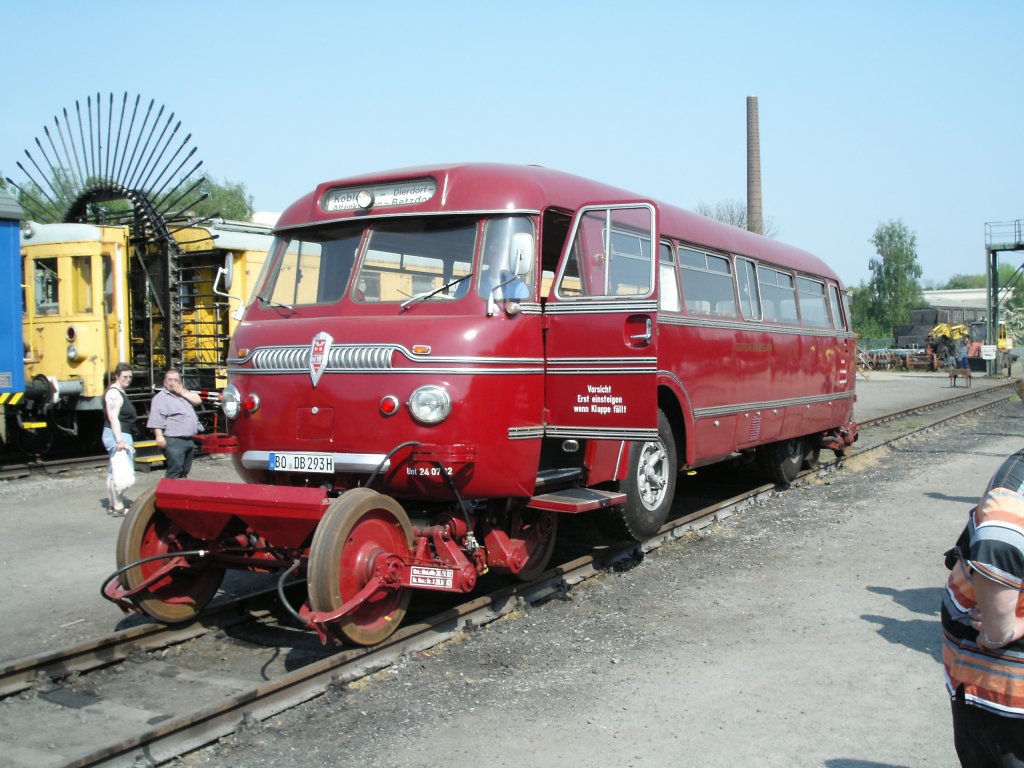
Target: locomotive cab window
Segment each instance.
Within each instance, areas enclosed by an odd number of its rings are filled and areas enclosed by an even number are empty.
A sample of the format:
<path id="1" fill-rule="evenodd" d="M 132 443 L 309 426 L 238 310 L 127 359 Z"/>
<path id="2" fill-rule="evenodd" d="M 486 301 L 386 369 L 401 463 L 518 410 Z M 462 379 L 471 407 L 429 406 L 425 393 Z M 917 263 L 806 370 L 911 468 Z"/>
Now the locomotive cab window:
<path id="1" fill-rule="evenodd" d="M 55 315 L 59 312 L 58 289 L 59 282 L 58 277 L 58 261 L 56 257 L 34 259 L 33 266 L 34 306 L 36 315 Z"/>

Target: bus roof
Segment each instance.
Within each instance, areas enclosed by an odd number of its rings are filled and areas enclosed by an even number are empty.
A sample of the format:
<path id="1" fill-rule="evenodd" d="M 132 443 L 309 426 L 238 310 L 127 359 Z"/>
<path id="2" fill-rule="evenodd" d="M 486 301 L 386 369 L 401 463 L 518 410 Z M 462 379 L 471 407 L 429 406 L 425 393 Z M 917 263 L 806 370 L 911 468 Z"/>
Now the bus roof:
<path id="1" fill-rule="evenodd" d="M 408 168 L 351 177 L 325 182 L 285 210 L 279 219 L 276 229 L 282 232 L 297 227 L 355 218 L 451 213 L 521 212 L 540 213 L 551 207 L 573 211 L 584 205 L 644 201 L 653 203 L 661 214 L 661 235 L 717 251 L 756 258 L 789 268 L 838 280 L 836 274 L 819 258 L 805 251 L 662 202 L 596 181 L 539 166 L 483 163 L 472 163 Z M 354 204 L 356 193 L 365 189 L 374 193 L 374 199 L 384 200 L 369 213 Z"/>

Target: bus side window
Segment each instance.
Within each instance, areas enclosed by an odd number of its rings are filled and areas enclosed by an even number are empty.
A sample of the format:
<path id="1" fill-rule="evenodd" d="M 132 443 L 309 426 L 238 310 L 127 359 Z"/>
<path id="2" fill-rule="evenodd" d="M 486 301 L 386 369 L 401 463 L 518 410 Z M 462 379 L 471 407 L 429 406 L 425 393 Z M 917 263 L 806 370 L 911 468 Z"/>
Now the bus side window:
<path id="1" fill-rule="evenodd" d="M 659 247 L 659 274 L 660 282 L 659 309 L 667 311 L 679 311 L 681 307 L 677 275 L 673 254 L 673 249 L 669 243 L 662 242 Z"/>
<path id="2" fill-rule="evenodd" d="M 737 258 L 737 278 L 740 301 L 740 306 L 743 317 L 748 320 L 762 320 L 761 304 L 755 263 L 749 259 Z"/>
<path id="3" fill-rule="evenodd" d="M 842 303 L 840 298 L 838 286 L 829 284 L 829 301 L 832 318 L 832 324 L 834 329 L 839 330 L 846 330 L 844 319 L 841 312 Z"/>
<path id="4" fill-rule="evenodd" d="M 798 319 L 796 307 L 796 288 L 793 275 L 764 265 L 758 265 L 757 272 L 760 292 L 762 300 L 764 319 L 790 323 L 797 323 Z"/>
<path id="5" fill-rule="evenodd" d="M 545 297 L 549 296 L 561 253 L 565 246 L 571 224 L 571 216 L 566 213 L 550 209 L 544 212 L 542 224 L 541 260 L 542 276 L 541 296 Z M 579 295 L 578 289 L 575 295 Z"/>
<path id="6" fill-rule="evenodd" d="M 722 314 L 735 317 L 735 294 L 730 261 L 724 257 L 689 248 L 679 247 L 678 253 L 686 307 L 688 311 L 701 314 L 715 315 Z"/>
<path id="7" fill-rule="evenodd" d="M 797 283 L 802 323 L 806 326 L 824 328 L 828 328 L 830 324 L 827 307 L 825 286 L 823 282 L 803 277 L 797 277 Z"/>

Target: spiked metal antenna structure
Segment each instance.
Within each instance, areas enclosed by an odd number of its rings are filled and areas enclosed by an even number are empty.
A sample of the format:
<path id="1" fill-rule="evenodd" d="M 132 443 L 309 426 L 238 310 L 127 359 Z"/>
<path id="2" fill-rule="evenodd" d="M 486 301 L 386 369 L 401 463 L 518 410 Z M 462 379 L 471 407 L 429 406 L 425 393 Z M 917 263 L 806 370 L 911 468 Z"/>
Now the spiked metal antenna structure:
<path id="1" fill-rule="evenodd" d="M 105 99 L 98 93 L 53 117 L 53 126 L 43 125 L 43 140 L 35 138 L 36 149 L 23 151 L 27 162 L 16 162 L 26 180 L 6 179 L 16 189 L 27 219 L 43 222 L 126 223 L 133 220 L 159 237 L 165 229 L 162 220 L 186 211 L 203 199 L 200 171 L 202 160 L 188 167 L 197 149 L 190 147 L 191 134 L 179 137 L 181 123 L 167 107 L 124 93 L 117 104 L 113 92 Z M 111 204 L 119 200 L 128 200 L 132 206 Z"/>
<path id="2" fill-rule="evenodd" d="M 26 180 L 6 179 L 16 191 L 27 219 L 43 223 L 85 223 L 128 226 L 133 246 L 132 263 L 128 275 L 132 305 L 128 320 L 132 325 L 132 362 L 139 368 L 162 366 L 181 368 L 183 360 L 184 329 L 181 287 L 184 272 L 192 268 L 174 239 L 168 221 L 188 216 L 208 194 L 202 191 L 205 179 L 198 173 L 203 163 L 193 159 L 197 148 L 190 146 L 191 134 L 179 137 L 181 122 L 164 106 L 124 93 L 118 101 L 112 93 L 104 100 L 99 93 L 62 110 L 35 140 L 35 150 L 24 152 L 26 162 L 16 162 Z M 150 381 L 155 380 L 156 372 L 151 370 Z"/>

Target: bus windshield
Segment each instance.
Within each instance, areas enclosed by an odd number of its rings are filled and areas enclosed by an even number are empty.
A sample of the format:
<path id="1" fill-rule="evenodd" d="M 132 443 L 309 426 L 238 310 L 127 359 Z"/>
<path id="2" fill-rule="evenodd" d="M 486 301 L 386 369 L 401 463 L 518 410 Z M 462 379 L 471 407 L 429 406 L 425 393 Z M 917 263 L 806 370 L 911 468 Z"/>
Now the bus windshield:
<path id="1" fill-rule="evenodd" d="M 412 298 L 421 301 L 449 301 L 463 296 L 468 292 L 478 229 L 476 221 L 464 219 L 446 219 L 401 220 L 381 222 L 370 227 L 363 258 L 353 286 L 352 298 L 357 302 L 376 303 L 405 303 Z"/>
<path id="2" fill-rule="evenodd" d="M 344 226 L 304 233 L 302 237 L 280 238 L 275 241 L 267 258 L 260 278 L 257 282 L 256 299 L 260 304 L 287 308 L 334 303 L 340 299 L 348 285 L 362 235 L 363 226 Z"/>
<path id="3" fill-rule="evenodd" d="M 423 302 L 452 302 L 474 292 L 485 299 L 523 299 L 533 296 L 533 272 L 514 262 L 513 255 L 522 249 L 522 238 L 535 239 L 535 227 L 528 217 L 512 216 L 488 217 L 482 221 L 465 216 L 453 217 L 409 218 L 356 222 L 309 230 L 276 240 L 259 281 L 254 299 L 263 305 L 288 308 L 335 303 L 346 295 L 356 303 L 397 304 L 404 310 Z M 473 270 L 474 257 L 483 260 L 479 269 Z"/>

